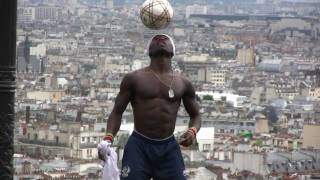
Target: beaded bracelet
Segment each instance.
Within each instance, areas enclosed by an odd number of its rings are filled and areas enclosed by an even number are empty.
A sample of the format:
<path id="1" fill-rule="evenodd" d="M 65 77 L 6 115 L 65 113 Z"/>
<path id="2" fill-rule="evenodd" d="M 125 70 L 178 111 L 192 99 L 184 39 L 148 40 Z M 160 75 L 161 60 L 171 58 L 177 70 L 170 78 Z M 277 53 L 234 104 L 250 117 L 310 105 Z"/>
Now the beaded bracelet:
<path id="1" fill-rule="evenodd" d="M 197 129 L 194 127 L 192 127 L 188 129 L 188 132 L 191 133 L 194 138 L 195 138 L 197 133 Z"/>

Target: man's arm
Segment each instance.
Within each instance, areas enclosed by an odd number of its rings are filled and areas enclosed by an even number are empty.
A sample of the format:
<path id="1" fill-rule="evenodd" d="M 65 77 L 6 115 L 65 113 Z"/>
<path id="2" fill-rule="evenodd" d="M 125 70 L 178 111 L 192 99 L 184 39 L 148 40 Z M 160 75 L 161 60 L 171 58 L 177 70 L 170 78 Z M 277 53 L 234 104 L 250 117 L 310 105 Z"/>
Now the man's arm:
<path id="1" fill-rule="evenodd" d="M 182 98 L 184 106 L 186 110 L 190 117 L 189 126 L 189 128 L 194 127 L 198 128 L 197 129 L 197 131 L 199 131 L 201 126 L 201 119 L 199 111 L 199 106 L 196 100 L 196 96 L 194 87 L 193 86 L 189 80 L 185 80 L 186 86 L 186 90 Z"/>
<path id="2" fill-rule="evenodd" d="M 106 160 L 106 155 L 108 155 L 109 157 L 110 151 L 110 144 L 111 146 L 113 136 L 118 132 L 119 128 L 120 128 L 122 115 L 127 106 L 131 99 L 132 95 L 132 86 L 133 82 L 132 78 L 132 74 L 127 74 L 123 79 L 120 86 L 120 91 L 116 98 L 114 106 L 112 111 L 108 119 L 107 126 L 107 134 L 104 138 L 104 139 L 98 146 L 98 158 L 104 161 Z"/>
<path id="3" fill-rule="evenodd" d="M 132 74 L 127 74 L 123 79 L 120 86 L 120 91 L 115 100 L 114 108 L 109 116 L 107 124 L 107 133 L 111 133 L 112 135 L 116 135 L 116 134 L 120 128 L 122 115 L 131 99 L 132 95 L 132 84 L 133 86 Z"/>
<path id="4" fill-rule="evenodd" d="M 196 100 L 196 96 L 194 87 L 193 86 L 189 80 L 185 79 L 184 80 L 186 85 L 186 89 L 184 94 L 182 98 L 183 103 L 186 110 L 190 117 L 189 126 L 189 128 L 196 128 L 197 133 L 200 129 L 201 125 L 201 117 L 199 111 L 199 106 Z M 189 133 L 185 133 L 181 138 L 180 144 L 184 146 L 188 146 L 192 144 L 192 141 L 194 137 Z"/>

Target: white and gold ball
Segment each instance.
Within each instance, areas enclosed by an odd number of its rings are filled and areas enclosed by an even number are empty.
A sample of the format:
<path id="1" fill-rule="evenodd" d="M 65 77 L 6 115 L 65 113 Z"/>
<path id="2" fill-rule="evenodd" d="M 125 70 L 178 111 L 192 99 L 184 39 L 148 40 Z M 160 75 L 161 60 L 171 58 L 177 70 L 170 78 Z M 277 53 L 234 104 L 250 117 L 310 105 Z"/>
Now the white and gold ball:
<path id="1" fill-rule="evenodd" d="M 143 24 L 147 27 L 151 29 L 157 30 L 166 28 L 170 23 L 172 19 L 173 15 L 173 11 L 172 7 L 168 1 L 166 0 L 146 0 L 143 4 L 140 11 L 140 17 L 142 21 Z"/>

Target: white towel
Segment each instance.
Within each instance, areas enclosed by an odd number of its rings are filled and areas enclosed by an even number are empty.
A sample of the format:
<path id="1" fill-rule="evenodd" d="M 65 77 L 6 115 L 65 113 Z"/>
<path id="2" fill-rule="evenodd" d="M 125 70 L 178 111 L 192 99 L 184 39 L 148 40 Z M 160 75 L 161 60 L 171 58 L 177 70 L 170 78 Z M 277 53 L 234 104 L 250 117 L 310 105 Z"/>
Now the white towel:
<path id="1" fill-rule="evenodd" d="M 98 152 L 100 152 L 105 158 L 105 160 L 103 164 L 102 180 L 120 180 L 119 171 L 118 167 L 117 166 L 117 154 L 111 147 L 110 149 L 111 143 L 107 141 L 102 141 L 98 146 Z"/>

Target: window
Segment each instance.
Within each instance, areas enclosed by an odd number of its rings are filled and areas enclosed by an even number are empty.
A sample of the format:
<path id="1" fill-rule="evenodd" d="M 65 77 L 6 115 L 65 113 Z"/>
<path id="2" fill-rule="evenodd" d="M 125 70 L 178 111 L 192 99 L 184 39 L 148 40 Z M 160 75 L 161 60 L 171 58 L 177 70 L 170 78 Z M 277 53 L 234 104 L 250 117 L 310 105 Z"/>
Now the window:
<path id="1" fill-rule="evenodd" d="M 87 149 L 87 157 L 92 157 L 92 149 Z"/>
<path id="2" fill-rule="evenodd" d="M 245 124 L 248 126 L 254 126 L 254 123 L 249 122 Z"/>
<path id="3" fill-rule="evenodd" d="M 211 150 L 211 144 L 203 144 L 203 148 L 204 152 L 206 150 Z"/>
<path id="4" fill-rule="evenodd" d="M 55 136 L 55 141 L 57 145 L 59 142 L 59 136 Z"/>

